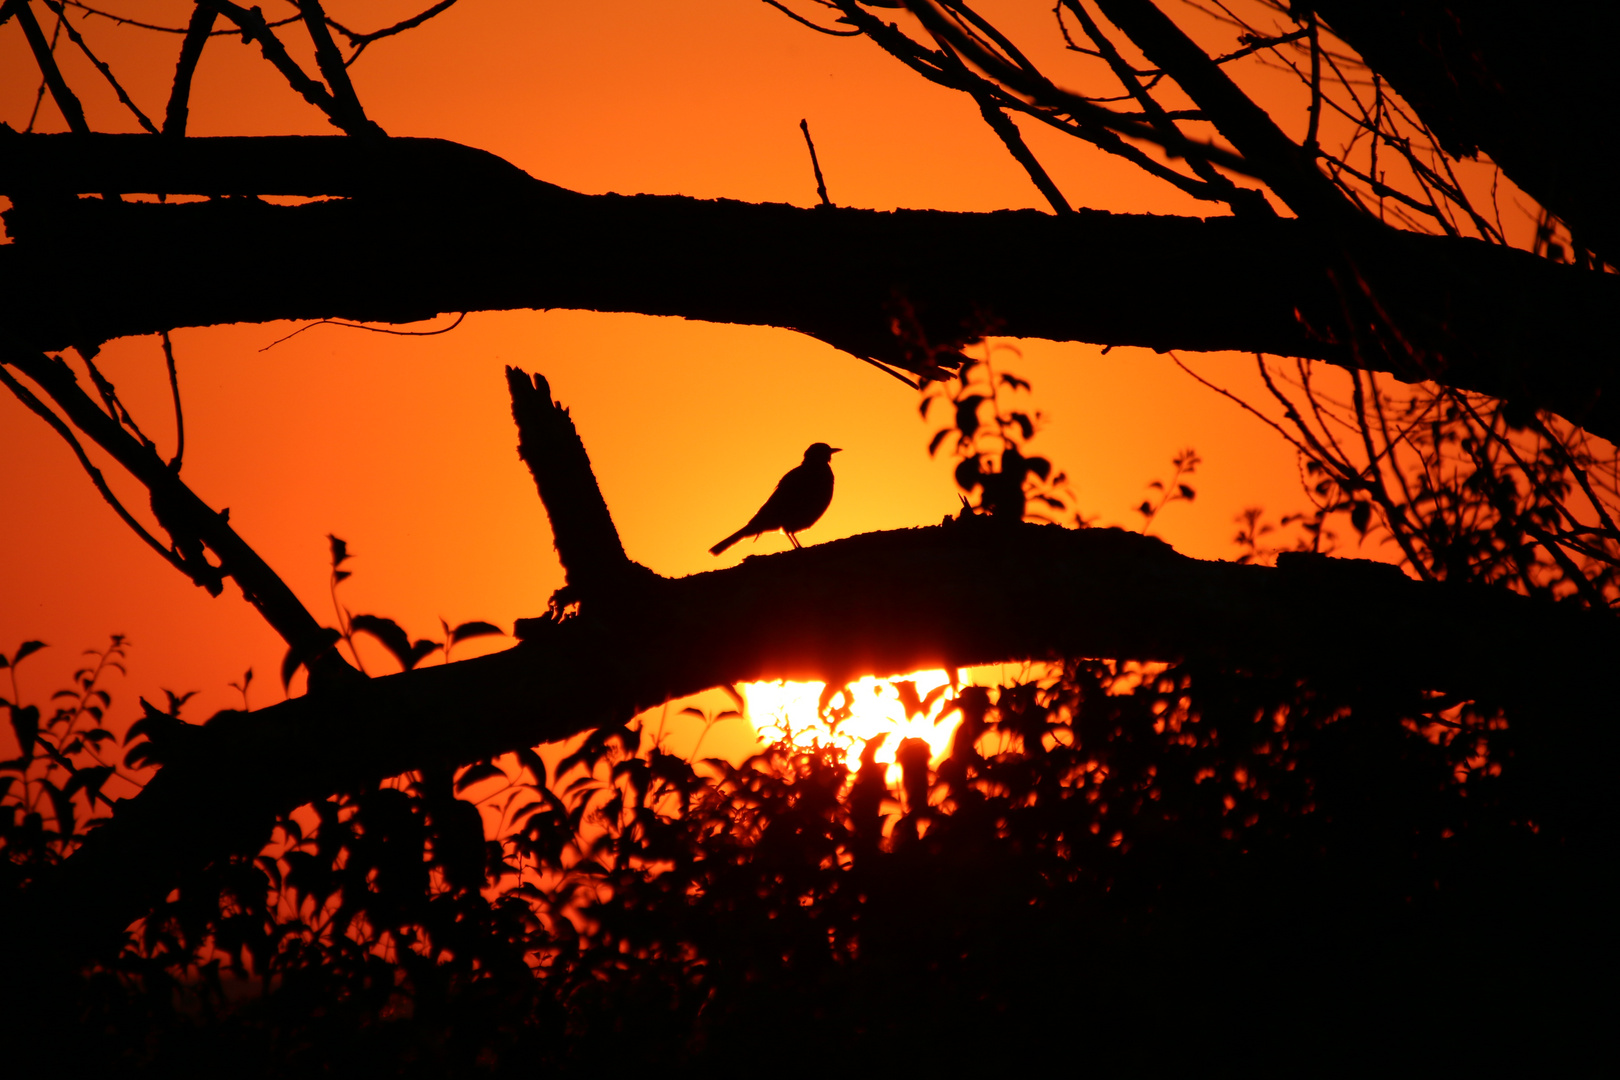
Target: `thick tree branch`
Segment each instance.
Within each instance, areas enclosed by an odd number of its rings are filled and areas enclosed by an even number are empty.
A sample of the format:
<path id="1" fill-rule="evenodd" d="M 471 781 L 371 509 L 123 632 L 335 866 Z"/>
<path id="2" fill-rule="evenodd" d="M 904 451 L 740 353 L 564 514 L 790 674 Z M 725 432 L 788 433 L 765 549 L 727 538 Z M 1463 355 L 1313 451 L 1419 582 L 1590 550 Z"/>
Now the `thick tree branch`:
<path id="1" fill-rule="evenodd" d="M 6 136 L 1 132 L 0 191 L 18 197 L 6 223 L 15 243 L 0 248 L 0 319 L 42 348 L 198 324 L 326 317 L 403 322 L 464 310 L 554 308 L 624 311 L 796 329 L 864 357 L 909 367 L 888 322 L 896 301 L 908 302 L 932 341 L 962 338 L 989 313 L 999 334 L 1162 349 L 1237 350 L 1303 357 L 1423 378 L 1548 408 L 1602 436 L 1620 437 L 1620 388 L 1611 389 L 1620 280 L 1473 241 L 1381 231 L 1358 239 L 1354 268 L 1376 297 L 1399 297 L 1398 323 L 1405 344 L 1427 358 L 1420 371 L 1407 350 L 1344 320 L 1365 305 L 1342 257 L 1298 221 L 1207 220 L 1082 212 L 1057 219 L 1034 211 L 975 214 L 792 207 L 652 196 L 584 196 L 534 180 L 492 155 L 434 140 L 252 139 L 173 141 L 140 136 Z M 117 204 L 29 196 L 97 190 L 218 194 L 355 195 L 295 208 L 238 200 L 173 205 Z M 432 214 L 432 228 L 403 232 L 402 216 Z M 69 295 L 51 284 L 71 277 L 77 287 Z"/>
<path id="2" fill-rule="evenodd" d="M 1619 624 L 1605 613 L 1541 604 L 1493 589 L 1413 582 L 1390 566 L 1312 556 L 1284 556 L 1278 569 L 1186 559 L 1155 539 L 1115 530 L 1068 530 L 971 517 L 938 527 L 873 534 L 747 561 L 737 567 L 677 580 L 649 579 L 639 594 L 562 621 L 533 620 L 521 645 L 500 654 L 334 688 L 249 714 L 227 713 L 191 733 L 180 754 L 52 877 L 21 898 L 31 909 L 0 921 L 55 949 L 104 942 L 194 868 L 225 853 L 256 851 L 275 816 L 323 795 L 414 769 L 458 764 L 628 718 L 669 698 L 738 680 L 832 679 L 1047 656 L 1092 655 L 1157 660 L 1199 656 L 1227 665 L 1379 686 L 1383 694 L 1438 690 L 1518 707 L 1524 746 L 1546 748 L 1540 779 L 1576 801 L 1600 800 L 1607 725 L 1589 723 L 1609 711 L 1605 687 L 1554 678 L 1554 672 L 1602 670 L 1620 644 Z M 43 933 L 42 926 L 100 927 L 105 935 Z M 8 928 L 7 951 L 26 947 Z"/>

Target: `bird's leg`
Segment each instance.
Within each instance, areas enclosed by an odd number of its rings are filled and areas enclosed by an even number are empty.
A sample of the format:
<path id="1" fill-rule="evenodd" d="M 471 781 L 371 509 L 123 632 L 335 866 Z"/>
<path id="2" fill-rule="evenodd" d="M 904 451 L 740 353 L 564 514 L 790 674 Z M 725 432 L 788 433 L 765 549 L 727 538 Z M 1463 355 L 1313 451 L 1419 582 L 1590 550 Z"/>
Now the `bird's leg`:
<path id="1" fill-rule="evenodd" d="M 786 530 L 783 531 L 795 549 L 801 549 L 802 546 L 793 533 Z"/>

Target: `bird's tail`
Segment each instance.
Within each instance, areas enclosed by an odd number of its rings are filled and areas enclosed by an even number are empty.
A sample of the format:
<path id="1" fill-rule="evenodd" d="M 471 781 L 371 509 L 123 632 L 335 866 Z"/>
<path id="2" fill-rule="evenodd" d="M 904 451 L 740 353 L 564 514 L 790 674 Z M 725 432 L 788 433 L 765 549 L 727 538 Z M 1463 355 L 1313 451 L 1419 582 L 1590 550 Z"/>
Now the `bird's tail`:
<path id="1" fill-rule="evenodd" d="M 745 527 L 716 544 L 710 550 L 712 555 L 718 556 L 749 534 L 746 525 Z"/>

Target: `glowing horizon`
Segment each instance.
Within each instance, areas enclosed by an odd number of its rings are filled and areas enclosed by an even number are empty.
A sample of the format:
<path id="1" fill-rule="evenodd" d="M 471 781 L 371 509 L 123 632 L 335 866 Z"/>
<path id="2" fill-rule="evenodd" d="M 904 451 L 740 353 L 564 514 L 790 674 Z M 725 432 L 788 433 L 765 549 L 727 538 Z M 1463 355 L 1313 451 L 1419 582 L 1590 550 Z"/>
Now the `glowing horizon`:
<path id="1" fill-rule="evenodd" d="M 819 716 L 819 703 L 827 684 L 823 682 L 766 681 L 741 684 L 748 719 L 760 737 L 768 741 L 784 738 L 801 747 L 813 743 L 842 745 L 853 765 L 867 740 L 882 733 L 888 736 L 878 748 L 875 760 L 892 765 L 899 744 L 906 738 L 921 738 L 931 747 L 930 760 L 936 762 L 948 754 L 952 738 L 961 720 L 960 711 L 941 717 L 953 696 L 943 690 L 963 683 L 944 670 L 936 669 L 885 678 L 868 676 L 848 683 L 849 716 L 833 724 Z M 923 710 L 908 718 L 897 684 L 913 682 Z M 831 702 L 836 706 L 842 693 Z"/>

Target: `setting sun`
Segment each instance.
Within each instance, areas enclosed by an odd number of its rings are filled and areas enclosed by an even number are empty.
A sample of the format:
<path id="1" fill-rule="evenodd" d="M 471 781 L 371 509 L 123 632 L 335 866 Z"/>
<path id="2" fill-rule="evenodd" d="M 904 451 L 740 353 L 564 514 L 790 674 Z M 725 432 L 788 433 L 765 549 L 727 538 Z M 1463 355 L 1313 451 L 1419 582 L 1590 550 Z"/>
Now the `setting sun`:
<path id="1" fill-rule="evenodd" d="M 937 668 L 888 679 L 867 677 L 852 682 L 829 698 L 826 718 L 822 718 L 820 705 L 827 686 L 821 682 L 758 682 L 741 684 L 749 718 L 759 735 L 767 740 L 786 739 L 798 745 L 835 743 L 844 747 L 852 760 L 867 740 L 882 733 L 889 735 L 878 748 L 875 760 L 886 764 L 894 762 L 897 747 L 906 738 L 921 738 L 931 746 L 931 760 L 936 761 L 948 753 L 952 736 L 962 717 L 958 711 L 944 716 L 956 678 Z"/>

